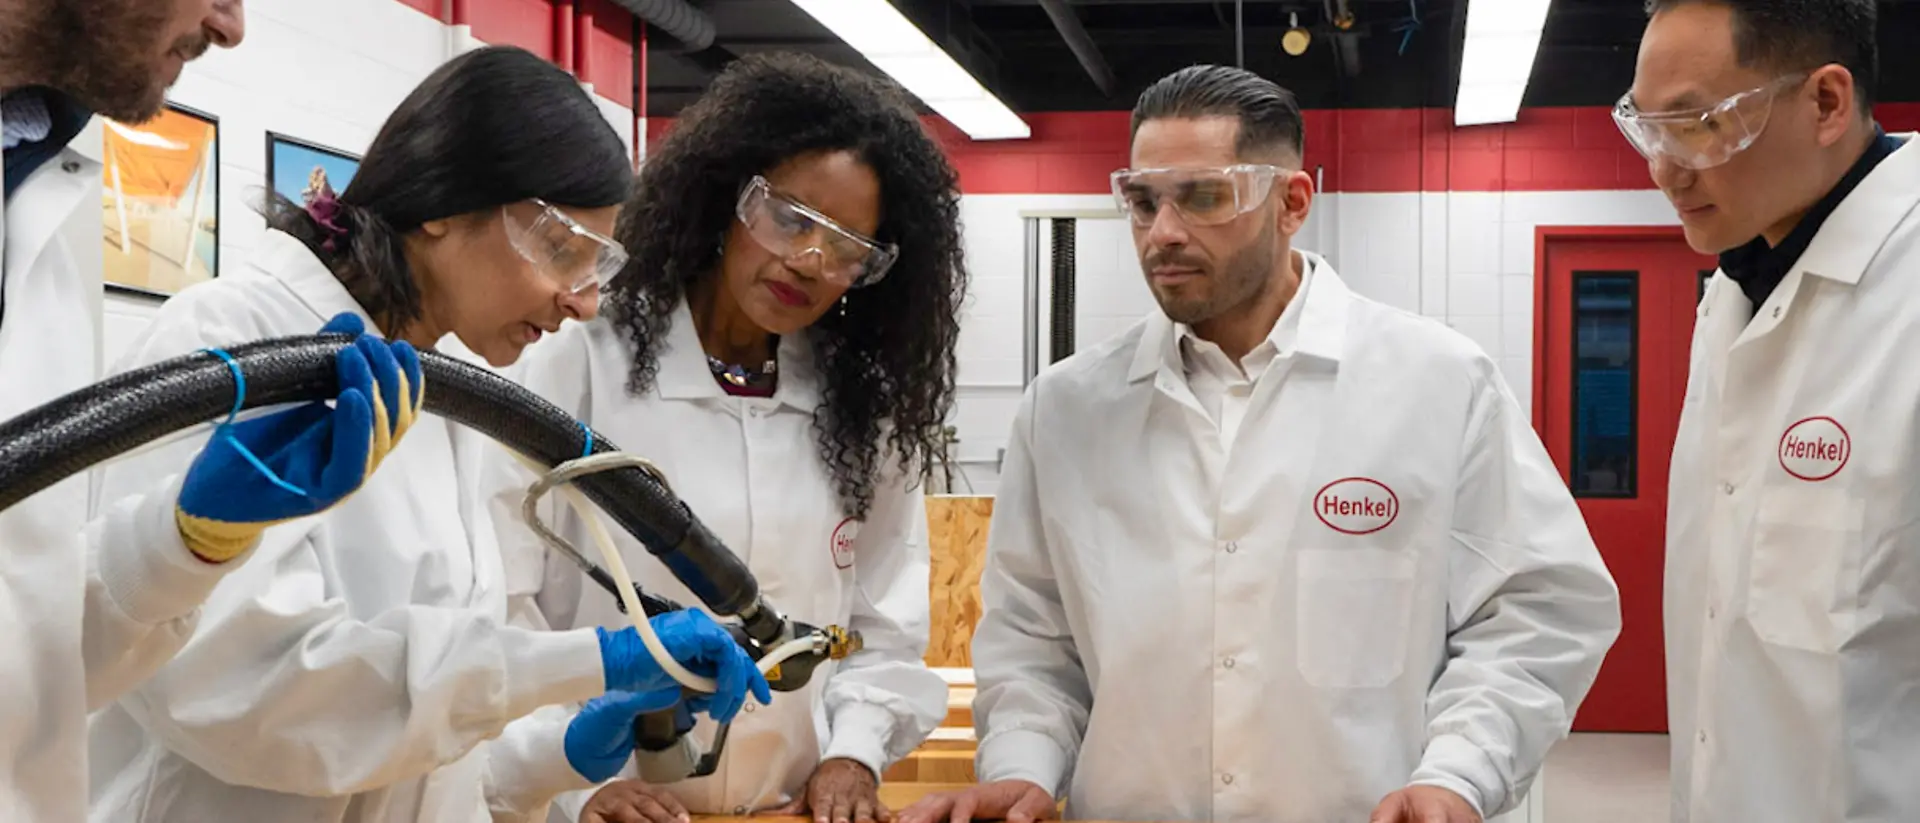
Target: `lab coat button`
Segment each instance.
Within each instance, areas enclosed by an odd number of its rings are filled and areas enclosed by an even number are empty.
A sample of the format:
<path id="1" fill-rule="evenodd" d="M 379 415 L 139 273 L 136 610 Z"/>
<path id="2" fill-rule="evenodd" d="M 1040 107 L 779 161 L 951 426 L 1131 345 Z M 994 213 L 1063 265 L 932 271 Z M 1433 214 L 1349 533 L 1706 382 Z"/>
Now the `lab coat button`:
<path id="1" fill-rule="evenodd" d="M 1782 313 L 1782 307 L 1776 307 L 1773 311 L 1773 318 L 1779 318 Z"/>
<path id="2" fill-rule="evenodd" d="M 1234 781 L 1234 776 L 1231 774 L 1223 774 L 1221 780 L 1225 784 L 1231 785 Z"/>
<path id="3" fill-rule="evenodd" d="M 1731 496 L 1734 492 L 1736 487 L 1731 483 L 1723 483 L 1721 487 L 1723 494 Z"/>
<path id="4" fill-rule="evenodd" d="M 1231 657 L 1226 657 L 1223 661 L 1222 665 L 1226 668 L 1230 669 L 1235 666 L 1235 660 Z"/>
<path id="5" fill-rule="evenodd" d="M 1703 744 L 1707 742 L 1707 733 L 1703 730 L 1698 733 L 1698 741 Z"/>
<path id="6" fill-rule="evenodd" d="M 1224 546 L 1226 553 L 1233 553 L 1237 552 L 1237 542 L 1229 542 Z"/>
<path id="7" fill-rule="evenodd" d="M 1711 621 L 1717 618 L 1717 611 L 1714 606 L 1709 606 L 1707 610 L 1707 616 Z"/>
<path id="8" fill-rule="evenodd" d="M 73 160 L 68 160 L 63 162 L 61 167 L 63 171 L 70 174 L 77 173 L 81 170 L 81 164 Z"/>
<path id="9" fill-rule="evenodd" d="M 755 704 L 749 701 L 744 707 L 744 711 L 750 713 L 755 710 Z"/>

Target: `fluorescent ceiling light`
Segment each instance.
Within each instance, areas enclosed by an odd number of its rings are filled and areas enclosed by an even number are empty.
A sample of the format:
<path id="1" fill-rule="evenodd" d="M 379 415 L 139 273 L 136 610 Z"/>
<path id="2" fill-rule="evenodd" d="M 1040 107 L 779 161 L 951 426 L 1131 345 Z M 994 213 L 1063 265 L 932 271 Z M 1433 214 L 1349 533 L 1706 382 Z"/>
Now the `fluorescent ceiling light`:
<path id="1" fill-rule="evenodd" d="M 1455 126 L 1510 122 L 1516 119 L 1533 68 L 1551 0 L 1469 0 L 1464 48 L 1455 109 Z"/>
<path id="2" fill-rule="evenodd" d="M 1022 139 L 1032 136 L 1030 127 L 886 0 L 792 0 L 798 6 L 944 118 L 975 140 Z"/>

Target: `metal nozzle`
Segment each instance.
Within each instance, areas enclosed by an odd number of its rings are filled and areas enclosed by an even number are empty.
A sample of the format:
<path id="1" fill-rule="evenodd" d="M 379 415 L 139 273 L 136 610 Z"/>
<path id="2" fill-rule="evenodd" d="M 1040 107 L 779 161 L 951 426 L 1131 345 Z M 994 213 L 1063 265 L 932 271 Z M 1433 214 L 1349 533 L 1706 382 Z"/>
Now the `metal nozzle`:
<path id="1" fill-rule="evenodd" d="M 839 660 L 859 651 L 864 647 L 863 639 L 859 632 L 851 631 L 836 625 L 826 627 L 822 631 L 827 640 L 827 655 L 829 659 Z"/>

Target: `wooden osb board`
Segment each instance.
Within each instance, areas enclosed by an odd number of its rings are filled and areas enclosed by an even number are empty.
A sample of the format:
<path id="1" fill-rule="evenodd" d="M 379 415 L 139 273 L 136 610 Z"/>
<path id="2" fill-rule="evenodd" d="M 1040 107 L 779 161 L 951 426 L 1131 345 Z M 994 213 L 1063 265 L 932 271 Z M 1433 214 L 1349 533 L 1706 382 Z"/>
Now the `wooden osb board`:
<path id="1" fill-rule="evenodd" d="M 970 644 L 974 628 L 981 614 L 979 583 L 984 565 L 987 538 L 994 500 L 991 496 L 942 496 L 927 496 L 928 533 L 931 558 L 930 589 L 931 614 L 929 643 L 925 661 L 933 667 L 970 667 Z"/>

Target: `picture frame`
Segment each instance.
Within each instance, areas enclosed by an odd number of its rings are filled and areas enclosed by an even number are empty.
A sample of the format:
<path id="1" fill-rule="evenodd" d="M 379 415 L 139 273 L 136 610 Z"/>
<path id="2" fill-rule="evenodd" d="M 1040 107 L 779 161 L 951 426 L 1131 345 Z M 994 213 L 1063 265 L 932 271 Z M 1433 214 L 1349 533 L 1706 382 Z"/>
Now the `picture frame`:
<path id="1" fill-rule="evenodd" d="M 325 187 L 337 194 L 346 189 L 359 165 L 361 156 L 320 144 L 269 130 L 266 135 L 266 174 L 268 191 L 287 198 L 294 204 L 304 206 Z"/>
<path id="2" fill-rule="evenodd" d="M 220 205 L 220 120 L 216 115 L 169 101 L 159 116 L 138 127 L 102 118 L 103 281 L 108 291 L 164 299 L 189 286 L 219 276 Z"/>

